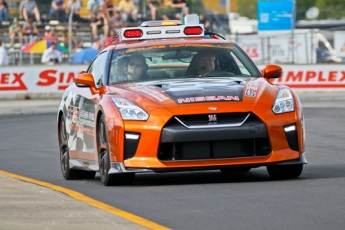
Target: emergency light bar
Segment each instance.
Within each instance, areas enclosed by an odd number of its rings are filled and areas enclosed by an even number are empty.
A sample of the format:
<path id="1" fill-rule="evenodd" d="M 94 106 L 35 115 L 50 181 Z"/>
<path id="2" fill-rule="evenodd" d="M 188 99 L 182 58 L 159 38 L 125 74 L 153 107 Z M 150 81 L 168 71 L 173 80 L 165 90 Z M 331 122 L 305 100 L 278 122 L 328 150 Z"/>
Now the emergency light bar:
<path id="1" fill-rule="evenodd" d="M 171 38 L 177 38 L 200 37 L 204 37 L 204 25 L 199 23 L 199 18 L 197 14 L 191 14 L 187 15 L 183 18 L 183 25 L 181 25 L 181 22 L 177 20 L 150 21 L 143 22 L 140 27 L 130 27 L 121 29 L 121 41 L 142 40 L 156 39 Z"/>

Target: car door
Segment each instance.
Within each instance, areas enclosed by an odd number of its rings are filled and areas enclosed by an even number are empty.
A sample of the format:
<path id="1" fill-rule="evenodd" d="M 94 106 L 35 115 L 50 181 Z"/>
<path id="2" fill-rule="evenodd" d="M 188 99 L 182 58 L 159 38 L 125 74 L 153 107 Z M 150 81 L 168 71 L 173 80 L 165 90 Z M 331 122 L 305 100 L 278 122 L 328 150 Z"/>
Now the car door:
<path id="1" fill-rule="evenodd" d="M 73 136 L 73 140 L 70 144 L 70 152 L 71 158 L 75 158 L 91 160 L 98 161 L 97 155 L 93 154 L 95 151 L 95 143 L 94 138 L 96 130 L 95 129 L 95 113 L 96 108 L 99 98 L 99 94 L 92 94 L 89 87 L 76 87 L 74 93 L 73 97 L 72 102 L 68 107 L 68 112 L 69 120 L 72 121 L 70 124 L 71 133 Z M 96 87 L 100 87 L 102 85 L 103 77 L 105 72 L 105 68 L 107 60 L 107 52 L 105 51 L 97 56 L 97 57 L 90 65 L 87 71 L 93 75 Z"/>

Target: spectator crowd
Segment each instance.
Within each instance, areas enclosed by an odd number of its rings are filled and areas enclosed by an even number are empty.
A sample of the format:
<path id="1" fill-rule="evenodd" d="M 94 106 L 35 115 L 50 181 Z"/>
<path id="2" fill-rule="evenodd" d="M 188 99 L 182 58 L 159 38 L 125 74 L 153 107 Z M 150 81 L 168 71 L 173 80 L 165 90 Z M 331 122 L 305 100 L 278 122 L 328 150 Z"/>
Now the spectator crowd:
<path id="1" fill-rule="evenodd" d="M 65 37 L 69 37 L 69 20 L 72 20 L 73 25 L 82 25 L 89 24 L 93 43 L 91 47 L 100 49 L 107 44 L 109 44 L 116 35 L 120 28 L 140 24 L 139 20 L 181 20 L 183 16 L 190 12 L 189 7 L 186 0 L 172 0 L 168 1 L 160 0 L 131 0 L 114 0 L 88 0 L 86 5 L 82 4 L 87 1 L 77 0 L 51 0 L 50 8 L 47 15 L 42 15 L 40 7 L 41 2 L 33 0 L 22 0 L 18 6 L 18 18 L 10 16 L 8 3 L 4 0 L 0 0 L 0 24 L 7 21 L 9 24 L 8 28 L 9 40 L 11 44 L 20 43 L 23 47 L 43 39 L 55 44 L 64 43 L 65 46 L 73 45 L 69 47 L 73 52 L 83 47 L 83 42 L 79 38 L 72 35 L 72 44 L 66 40 L 61 41 L 54 30 L 54 27 L 47 22 L 53 20 L 65 25 Z M 143 10 L 142 7 L 146 7 L 146 18 L 139 18 L 139 13 Z M 83 8 L 87 10 L 88 14 L 83 16 L 80 14 Z M 40 30 L 41 26 L 45 27 L 44 33 Z M 205 19 L 201 18 L 202 22 Z"/>

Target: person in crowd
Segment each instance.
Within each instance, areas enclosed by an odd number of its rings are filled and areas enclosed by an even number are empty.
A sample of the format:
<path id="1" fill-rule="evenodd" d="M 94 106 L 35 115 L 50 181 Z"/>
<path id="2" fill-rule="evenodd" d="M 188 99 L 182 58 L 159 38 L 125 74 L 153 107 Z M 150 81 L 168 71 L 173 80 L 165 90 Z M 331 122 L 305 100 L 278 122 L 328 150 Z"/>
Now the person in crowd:
<path id="1" fill-rule="evenodd" d="M 35 18 L 37 22 L 40 22 L 40 12 L 35 1 L 28 0 L 24 0 L 20 3 L 19 10 L 20 16 L 22 19 L 23 17 L 25 21 L 28 21 L 28 18 L 31 17 Z"/>
<path id="2" fill-rule="evenodd" d="M 96 38 L 93 42 L 91 46 L 92 49 L 101 50 L 102 48 L 102 42 L 100 38 Z"/>
<path id="3" fill-rule="evenodd" d="M 118 5 L 118 10 L 120 11 L 124 14 L 125 18 L 124 19 L 128 22 L 136 22 L 138 18 L 138 9 L 134 3 L 133 0 L 121 0 Z"/>
<path id="4" fill-rule="evenodd" d="M 112 12 L 114 13 L 110 13 L 111 16 L 109 20 L 109 28 L 112 29 L 116 29 L 120 28 L 128 26 L 127 25 L 126 21 L 125 21 L 121 15 L 120 11 L 115 10 L 115 11 Z"/>
<path id="5" fill-rule="evenodd" d="M 55 32 L 55 31 L 54 27 L 47 26 L 45 36 L 44 35 L 43 39 L 48 41 L 50 42 L 53 42 L 58 43 L 59 41 L 59 39 Z"/>
<path id="6" fill-rule="evenodd" d="M 210 29 L 211 24 L 210 21 L 207 16 L 204 16 L 206 15 L 202 13 L 200 14 L 199 15 L 200 24 L 204 24 L 204 29 L 206 30 L 210 30 L 211 28 Z"/>
<path id="7" fill-rule="evenodd" d="M 88 22 L 88 20 L 81 17 L 80 14 L 81 5 L 80 0 L 69 0 L 67 4 L 67 8 L 68 12 L 69 13 L 73 12 L 72 19 L 73 22 Z"/>
<path id="8" fill-rule="evenodd" d="M 113 2 L 113 0 L 104 0 L 104 8 L 107 19 L 109 19 L 115 10 L 116 10 L 115 5 Z"/>
<path id="9" fill-rule="evenodd" d="M 9 61 L 7 52 L 5 48 L 4 46 L 3 48 L 3 44 L 1 40 L 0 41 L 0 66 L 7 66 L 9 65 Z"/>
<path id="10" fill-rule="evenodd" d="M 79 37 L 75 36 L 72 39 L 72 51 L 73 53 L 78 51 L 79 50 L 83 48 L 84 43 Z"/>
<path id="11" fill-rule="evenodd" d="M 57 64 L 62 62 L 62 54 L 61 52 L 57 50 L 57 44 L 54 42 L 52 42 L 49 48 L 45 50 L 42 56 L 41 61 L 44 64 L 48 64 L 52 65 L 53 64 Z"/>
<path id="12" fill-rule="evenodd" d="M 120 39 L 119 37 L 114 30 L 112 30 L 109 37 L 107 39 L 105 43 L 103 48 L 105 48 L 111 45 L 121 44 L 120 43 Z"/>
<path id="13" fill-rule="evenodd" d="M 145 58 L 142 54 L 137 53 L 133 53 L 130 58 L 128 62 L 127 69 L 127 79 L 131 81 L 143 80 L 148 78 L 147 71 L 148 67 L 146 63 Z"/>
<path id="14" fill-rule="evenodd" d="M 23 41 L 23 34 L 18 22 L 17 18 L 14 18 L 12 23 L 9 28 L 10 43 L 12 46 L 15 42 L 17 38 L 22 45 Z"/>
<path id="15" fill-rule="evenodd" d="M 115 30 L 111 29 L 109 33 L 109 36 L 106 40 L 104 44 L 105 47 L 109 45 L 113 42 L 116 37 L 118 37 L 118 35 L 117 35 Z"/>
<path id="16" fill-rule="evenodd" d="M 51 7 L 49 14 L 49 16 L 51 19 L 55 19 L 59 21 L 60 22 L 66 22 L 67 17 L 66 16 L 66 5 L 64 0 L 52 0 Z"/>
<path id="17" fill-rule="evenodd" d="M 35 41 L 37 41 L 38 29 L 35 23 L 34 24 L 34 19 L 33 17 L 29 17 L 27 22 L 24 23 L 22 27 L 22 32 L 25 42 L 25 44 L 31 43 Z"/>
<path id="18" fill-rule="evenodd" d="M 8 21 L 8 6 L 6 2 L 4 1 L 6 0 L 0 0 L 0 22 L 4 21 Z"/>
<path id="19" fill-rule="evenodd" d="M 89 12 L 89 18 L 90 22 L 94 22 L 97 18 L 98 15 L 103 14 L 103 9 L 104 1 L 102 0 L 89 0 L 87 6 L 87 8 Z"/>
<path id="20" fill-rule="evenodd" d="M 182 19 L 182 17 L 188 14 L 189 14 L 189 8 L 187 4 L 186 0 L 173 0 L 166 3 L 166 6 L 172 8 L 172 13 L 168 14 L 168 15 L 166 14 L 162 15 L 163 20 L 175 19 L 180 20 Z"/>
<path id="21" fill-rule="evenodd" d="M 92 34 L 95 40 L 98 36 L 98 31 L 99 29 L 103 29 L 103 35 L 105 39 L 108 35 L 109 31 L 109 26 L 108 21 L 105 15 L 101 10 L 97 15 L 95 19 L 90 23 L 90 27 L 91 27 Z"/>
<path id="22" fill-rule="evenodd" d="M 148 3 L 147 8 L 148 6 L 148 11 L 151 17 L 151 20 L 157 20 L 158 13 L 158 9 L 163 5 L 161 0 L 149 0 Z"/>

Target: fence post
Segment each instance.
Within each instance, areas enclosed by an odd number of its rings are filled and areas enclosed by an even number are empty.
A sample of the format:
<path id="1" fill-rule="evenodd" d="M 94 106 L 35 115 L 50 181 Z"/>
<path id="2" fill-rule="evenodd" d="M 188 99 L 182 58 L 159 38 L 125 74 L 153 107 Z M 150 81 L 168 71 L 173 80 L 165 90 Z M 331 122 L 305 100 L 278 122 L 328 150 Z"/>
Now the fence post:
<path id="1" fill-rule="evenodd" d="M 71 64 L 72 61 L 71 60 L 72 44 L 72 27 L 73 19 L 72 21 L 73 17 L 73 9 L 74 11 L 73 7 L 71 7 L 71 11 L 69 15 L 69 24 L 68 22 L 69 28 L 69 50 L 68 48 L 69 54 L 69 63 Z"/>

